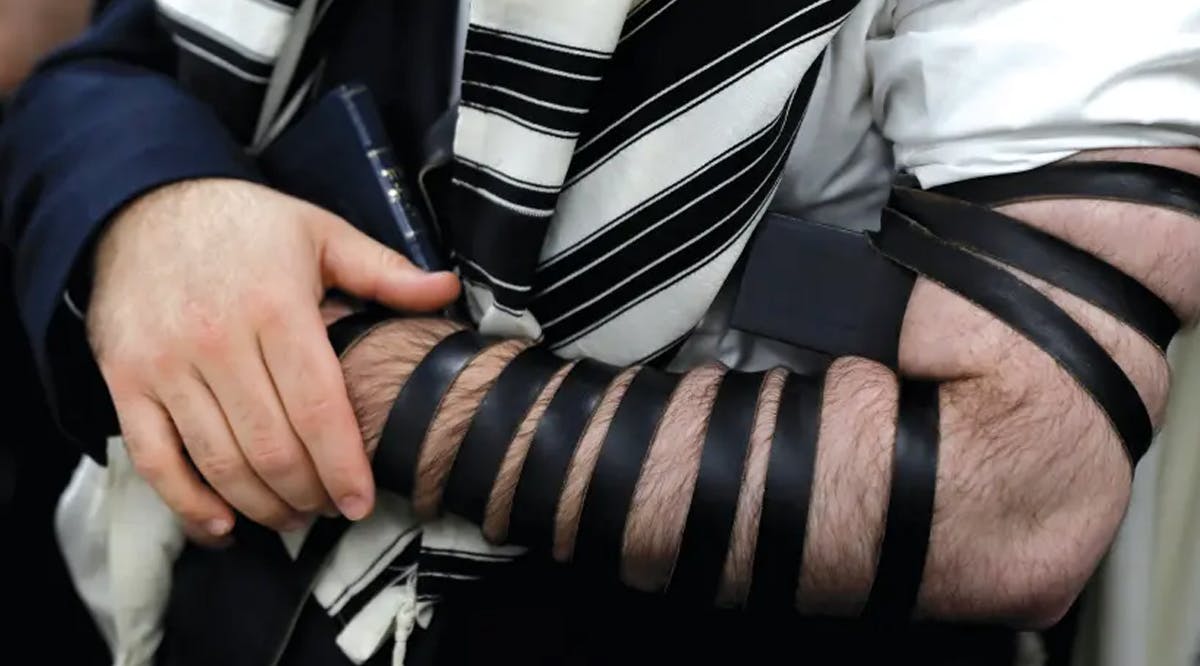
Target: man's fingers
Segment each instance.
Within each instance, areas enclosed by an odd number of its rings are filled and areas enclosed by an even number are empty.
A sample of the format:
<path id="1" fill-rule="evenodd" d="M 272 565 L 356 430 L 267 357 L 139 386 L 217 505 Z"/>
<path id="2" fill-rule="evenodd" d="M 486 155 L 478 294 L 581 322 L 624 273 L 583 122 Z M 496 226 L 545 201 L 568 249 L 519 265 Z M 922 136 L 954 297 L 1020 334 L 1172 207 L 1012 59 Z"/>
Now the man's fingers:
<path id="1" fill-rule="evenodd" d="M 321 222 L 316 233 L 320 249 L 321 273 L 326 287 L 337 287 L 358 297 L 377 302 L 398 310 L 425 312 L 436 310 L 452 303 L 458 296 L 460 287 L 457 277 L 449 272 L 427 273 L 418 268 L 402 255 L 379 243 L 343 221 L 334 219 Z"/>
<path id="2" fill-rule="evenodd" d="M 235 508 L 256 522 L 278 530 L 289 531 L 303 526 L 303 520 L 258 477 L 245 458 L 237 444 L 217 401 L 206 384 L 197 376 L 176 378 L 161 396 L 163 404 L 168 410 L 195 466 L 214 489 Z"/>
<path id="3" fill-rule="evenodd" d="M 189 534 L 208 544 L 215 544 L 225 537 L 233 528 L 235 517 L 230 507 L 210 488 L 202 481 L 184 456 L 182 443 L 164 408 L 150 398 L 140 397 L 117 402 L 125 447 L 136 470 L 174 512 L 188 527 Z"/>
<path id="4" fill-rule="evenodd" d="M 269 322 L 262 330 L 261 346 L 268 370 L 281 398 L 293 428 L 305 445 L 328 494 L 346 517 L 356 521 L 369 514 L 374 505 L 374 482 L 358 425 L 348 397 L 340 365 L 329 342 L 317 308 L 311 305 L 286 309 L 291 318 Z"/>
<path id="5" fill-rule="evenodd" d="M 283 500 L 298 512 L 311 513 L 332 508 L 307 451 L 292 429 L 263 360 L 255 337 L 248 335 L 246 339 L 235 342 L 226 357 L 214 357 L 200 363 L 199 370 L 215 396 L 230 426 L 243 455 L 257 475 Z"/>

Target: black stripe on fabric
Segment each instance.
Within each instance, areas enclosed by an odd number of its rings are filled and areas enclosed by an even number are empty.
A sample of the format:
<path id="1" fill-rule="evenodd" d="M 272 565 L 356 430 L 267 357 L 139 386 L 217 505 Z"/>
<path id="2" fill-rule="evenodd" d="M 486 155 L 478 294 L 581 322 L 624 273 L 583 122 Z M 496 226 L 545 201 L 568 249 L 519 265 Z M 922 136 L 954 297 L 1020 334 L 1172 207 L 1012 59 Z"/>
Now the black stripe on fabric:
<path id="1" fill-rule="evenodd" d="M 521 34 L 490 27 L 473 24 L 469 26 L 468 39 L 469 45 L 476 41 L 481 45 L 494 43 L 489 41 L 483 41 L 482 36 L 497 40 L 507 45 L 508 48 L 517 49 L 518 45 L 537 50 L 528 52 L 533 56 L 531 60 L 536 61 L 537 53 L 542 53 L 544 58 L 551 53 L 559 53 L 578 57 L 582 63 L 598 60 L 606 60 L 611 56 L 609 52 L 563 44 L 525 34 Z M 569 68 L 562 68 L 573 71 Z"/>
<path id="2" fill-rule="evenodd" d="M 242 142 L 248 142 L 251 138 L 266 86 L 233 76 L 221 66 L 181 50 L 178 58 L 176 78 L 180 86 L 194 97 L 210 106 L 233 135 Z"/>
<path id="3" fill-rule="evenodd" d="M 636 7 L 628 14 L 620 37 L 621 41 L 627 40 L 630 34 L 640 30 L 651 21 L 662 14 L 667 7 L 677 0 L 647 0 Z"/>
<path id="4" fill-rule="evenodd" d="M 417 586 L 418 597 L 422 596 L 436 598 L 440 598 L 452 593 L 461 588 L 462 584 L 472 584 L 478 578 L 463 579 L 451 578 L 442 576 L 418 575 Z"/>
<path id="5" fill-rule="evenodd" d="M 463 66 L 463 78 L 467 81 L 483 81 L 509 89 L 521 94 L 561 106 L 580 108 L 589 108 L 598 87 L 599 77 L 583 78 L 567 73 L 483 52 L 470 52 L 465 55 Z"/>
<path id="6" fill-rule="evenodd" d="M 558 185 L 548 185 L 531 181 L 520 179 L 505 173 L 489 165 L 477 162 L 461 156 L 455 156 L 456 163 L 463 164 L 502 179 L 512 184 L 532 190 L 546 192 L 560 192 L 562 188 Z"/>
<path id="7" fill-rule="evenodd" d="M 416 563 L 417 559 L 419 539 L 412 542 L 400 553 L 365 586 L 346 601 L 334 616 L 344 623 L 348 623 L 380 592 L 403 576 L 403 571 Z"/>
<path id="8" fill-rule="evenodd" d="M 566 313 L 573 306 L 595 295 L 579 284 L 591 282 L 594 288 L 607 287 L 600 282 L 612 282 L 650 264 L 680 244 L 681 240 L 692 238 L 706 226 L 740 205 L 746 194 L 762 181 L 765 173 L 772 168 L 772 156 L 781 150 L 782 141 L 798 115 L 794 110 L 805 103 L 796 97 L 811 94 L 810 76 L 806 75 L 800 86 L 773 121 L 753 139 L 709 163 L 693 174 L 682 186 L 646 205 L 619 223 L 611 225 L 597 236 L 585 240 L 574 252 L 539 270 L 536 279 L 538 287 L 535 310 L 541 322 L 549 323 Z M 603 281 L 590 279 L 603 274 Z"/>
<path id="9" fill-rule="evenodd" d="M 527 129 L 552 137 L 570 139 L 578 137 L 579 131 L 562 131 L 537 125 L 525 119 L 515 115 L 505 110 L 463 100 L 459 102 L 462 107 L 472 109 L 484 113 L 503 117 Z"/>
<path id="10" fill-rule="evenodd" d="M 756 35 L 796 11 L 790 3 L 766 2 L 746 3 L 744 11 L 728 12 L 720 0 L 703 0 L 708 4 L 720 4 L 721 21 L 713 21 L 710 13 L 698 10 L 690 3 L 679 3 L 664 12 L 664 19 L 640 31 L 619 48 L 582 133 L 566 181 L 569 187 L 639 138 L 720 92 L 787 50 L 836 30 L 857 0 L 828 0 L 792 17 L 766 34 Z M 682 40 L 704 47 L 681 49 L 678 57 L 656 58 L 652 55 L 666 45 Z"/>
<path id="11" fill-rule="evenodd" d="M 579 54 L 541 45 L 534 40 L 526 41 L 503 34 L 482 29 L 477 26 L 472 26 L 468 33 L 466 48 L 467 55 L 486 54 L 493 57 L 506 59 L 592 79 L 602 77 L 610 60 L 610 54 Z"/>
<path id="12" fill-rule="evenodd" d="M 622 264 L 619 270 L 604 268 L 588 270 L 568 291 L 581 293 L 571 302 L 560 302 L 559 307 L 594 300 L 557 321 L 543 314 L 540 301 L 533 301 L 530 309 L 543 324 L 543 339 L 552 346 L 560 347 L 594 330 L 631 308 L 692 274 L 730 246 L 759 218 L 777 183 L 807 102 L 792 101 L 777 142 L 770 150 L 770 156 L 749 172 L 758 175 L 756 188 L 724 188 L 719 194 L 732 209 L 727 217 L 685 248 L 679 250 L 679 238 L 694 238 L 699 231 L 685 228 L 696 223 L 687 219 L 681 235 L 678 229 L 662 244 L 662 235 L 657 243 L 649 244 L 640 239 L 623 250 Z M 602 296 L 598 295 L 627 276 L 628 280 Z M 748 189 L 752 192 L 744 202 L 736 202 L 735 197 L 746 194 Z M 656 258 L 666 256 L 664 260 L 645 270 Z M 716 216 L 705 215 L 704 220 L 713 220 Z M 812 94 L 810 86 L 805 94 Z M 706 213 L 713 209 L 706 205 Z"/>
<path id="13" fill-rule="evenodd" d="M 777 139 L 776 133 L 787 112 L 782 110 L 771 122 L 740 142 L 730 147 L 682 178 L 667 189 L 648 199 L 624 215 L 602 226 L 561 251 L 547 263 L 539 267 L 536 281 L 538 298 L 554 289 L 559 282 L 582 270 L 593 270 L 596 262 L 635 238 L 649 227 L 671 215 L 695 206 L 700 199 L 714 194 L 713 190 L 722 182 L 762 157 L 767 146 Z"/>
<path id="14" fill-rule="evenodd" d="M 482 169 L 472 164 L 460 161 L 456 165 L 454 178 L 474 189 L 484 190 L 499 198 L 527 208 L 542 210 L 554 210 L 560 192 L 556 189 L 534 189 L 513 182 L 509 179 L 500 177 L 493 172 Z"/>
<path id="15" fill-rule="evenodd" d="M 422 558 L 433 556 L 445 556 L 455 558 L 462 558 L 483 560 L 499 562 L 503 563 L 514 560 L 519 555 L 499 553 L 492 551 L 487 552 L 465 549 L 422 547 L 421 552 Z"/>
<path id="16" fill-rule="evenodd" d="M 500 309 L 515 316 L 519 316 L 525 309 L 524 303 L 528 300 L 530 295 L 529 291 L 514 289 L 497 283 L 495 279 L 472 264 L 462 261 L 458 266 L 463 277 L 477 283 L 487 285 L 490 289 L 496 302 L 496 306 Z"/>
<path id="17" fill-rule="evenodd" d="M 451 555 L 433 555 L 422 553 L 419 559 L 420 574 L 435 573 L 445 573 L 467 575 L 478 577 L 487 575 L 512 562 L 512 558 L 501 560 L 481 560 Z"/>
<path id="18" fill-rule="evenodd" d="M 524 126 L 531 128 L 542 127 L 559 134 L 580 132 L 586 114 L 581 110 L 570 110 L 555 108 L 524 98 L 520 94 L 495 87 L 490 83 L 484 83 L 464 79 L 462 83 L 462 101 L 470 105 L 485 107 L 508 117 L 514 117 Z"/>
<path id="19" fill-rule="evenodd" d="M 417 528 L 411 528 L 402 531 L 394 536 L 387 546 L 365 567 L 363 571 L 350 582 L 345 587 L 333 600 L 330 604 L 331 607 L 336 607 L 351 593 L 351 589 L 357 586 L 369 575 L 371 570 L 376 567 L 383 558 L 387 557 L 395 545 L 412 533 Z M 401 555 L 412 546 L 408 543 L 401 552 Z M 395 556 L 393 556 L 392 564 L 395 562 Z"/>
<path id="20" fill-rule="evenodd" d="M 204 34 L 167 14 L 160 11 L 159 16 L 166 30 L 173 35 L 212 58 L 228 64 L 229 68 L 222 68 L 227 74 L 245 79 L 232 69 L 240 70 L 242 74 L 257 79 L 260 84 L 264 84 L 273 71 L 273 63 L 252 59 L 223 43 Z M 181 46 L 181 53 L 199 59 L 208 61 L 210 59 L 190 52 Z"/>

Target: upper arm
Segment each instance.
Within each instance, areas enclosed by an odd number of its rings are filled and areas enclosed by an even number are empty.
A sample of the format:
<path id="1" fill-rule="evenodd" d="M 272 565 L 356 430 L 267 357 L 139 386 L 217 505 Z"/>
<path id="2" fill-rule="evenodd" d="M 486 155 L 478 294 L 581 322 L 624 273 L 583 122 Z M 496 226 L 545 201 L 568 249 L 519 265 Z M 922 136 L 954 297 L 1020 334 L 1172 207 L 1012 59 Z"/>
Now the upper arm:
<path id="1" fill-rule="evenodd" d="M 1149 0 L 1143 3 L 1096 3 L 1079 0 L 896 0 L 879 36 L 867 46 L 876 122 L 893 146 L 898 169 L 914 174 L 925 188 L 975 177 L 1023 171 L 1065 159 L 1103 159 L 1157 163 L 1200 175 L 1200 76 L 1193 64 L 1200 55 L 1200 5 L 1186 0 Z M 918 279 L 906 316 L 901 345 L 902 371 L 943 380 L 943 440 L 934 542 L 929 565 L 935 582 L 921 593 L 942 615 L 959 616 L 983 595 L 1011 592 L 1014 602 L 1041 589 L 1050 591 L 1045 617 L 1052 620 L 1072 600 L 1110 544 L 1129 500 L 1130 467 L 1121 443 L 1100 406 L 1051 357 L 997 319 L 946 288 Z M 1190 323 L 1200 314 L 1200 219 L 1145 205 L 1090 200 L 1058 200 L 1007 205 L 1002 211 L 1092 254 L 1140 281 Z M 1116 362 L 1135 385 L 1156 427 L 1161 424 L 1170 381 L 1165 355 L 1139 333 L 1089 302 L 1018 272 L 1081 325 Z M 992 584 L 973 585 L 982 576 Z"/>

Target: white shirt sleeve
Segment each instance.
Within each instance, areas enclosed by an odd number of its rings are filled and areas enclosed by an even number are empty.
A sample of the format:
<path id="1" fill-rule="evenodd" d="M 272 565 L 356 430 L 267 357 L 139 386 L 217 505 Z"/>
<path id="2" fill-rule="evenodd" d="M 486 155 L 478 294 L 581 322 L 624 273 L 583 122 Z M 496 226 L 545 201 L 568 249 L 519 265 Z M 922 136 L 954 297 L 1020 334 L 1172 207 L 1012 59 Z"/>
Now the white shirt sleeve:
<path id="1" fill-rule="evenodd" d="M 874 114 L 883 134 L 893 143 L 897 168 L 913 174 L 927 187 L 973 177 L 1031 169 L 1087 149 L 1129 147 L 1200 146 L 1200 0 L 888 0 L 867 46 Z"/>

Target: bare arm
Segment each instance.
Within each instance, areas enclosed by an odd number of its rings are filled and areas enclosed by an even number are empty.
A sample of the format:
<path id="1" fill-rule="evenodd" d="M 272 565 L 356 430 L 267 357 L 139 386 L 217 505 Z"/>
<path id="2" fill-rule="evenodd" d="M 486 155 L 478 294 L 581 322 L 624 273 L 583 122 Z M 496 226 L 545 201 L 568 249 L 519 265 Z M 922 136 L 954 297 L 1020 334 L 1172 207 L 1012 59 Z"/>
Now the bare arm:
<path id="1" fill-rule="evenodd" d="M 919 279 L 908 307 L 899 351 L 903 374 L 941 381 L 941 449 L 934 525 L 920 598 L 921 613 L 934 617 L 1041 625 L 1053 622 L 1068 608 L 1111 541 L 1128 502 L 1130 469 L 1120 443 L 1096 405 L 1048 356 L 987 313 L 931 282 Z M 896 377 L 886 368 L 861 359 L 843 358 L 836 362 L 827 377 L 805 556 L 797 603 L 801 609 L 848 614 L 858 612 L 873 580 L 887 504 L 897 393 Z M 1200 223 L 1181 214 L 1121 202 L 1063 201 L 1013 205 L 1006 212 L 1093 253 L 1142 281 L 1190 322 L 1200 310 Z M 666 585 L 677 555 L 720 367 L 707 365 L 688 374 L 674 394 L 643 469 L 625 533 L 623 575 L 626 582 L 646 590 Z M 347 355 L 344 362 L 352 396 L 369 443 L 375 441 L 398 385 L 434 342 L 454 328 L 448 322 L 428 321 L 389 324 Z M 522 343 L 511 342 L 489 349 L 455 381 L 424 443 L 414 500 L 423 515 L 435 515 L 457 447 L 488 386 Z M 775 372 L 761 392 L 721 594 L 725 602 L 741 602 L 747 590 L 781 373 Z M 1024 275 L 1094 336 L 1134 381 L 1157 426 L 1166 401 L 1168 370 L 1162 355 L 1140 335 L 1088 303 Z M 581 507 L 603 435 L 633 373 L 626 372 L 614 382 L 578 446 L 558 509 L 555 557 L 570 560 Z M 535 425 L 557 384 L 550 382 L 511 445 L 489 503 L 484 533 L 497 541 L 505 538 L 514 487 Z M 1200 173 L 1200 157 L 1192 151 L 1124 151 L 1102 157 L 1157 162 Z"/>

